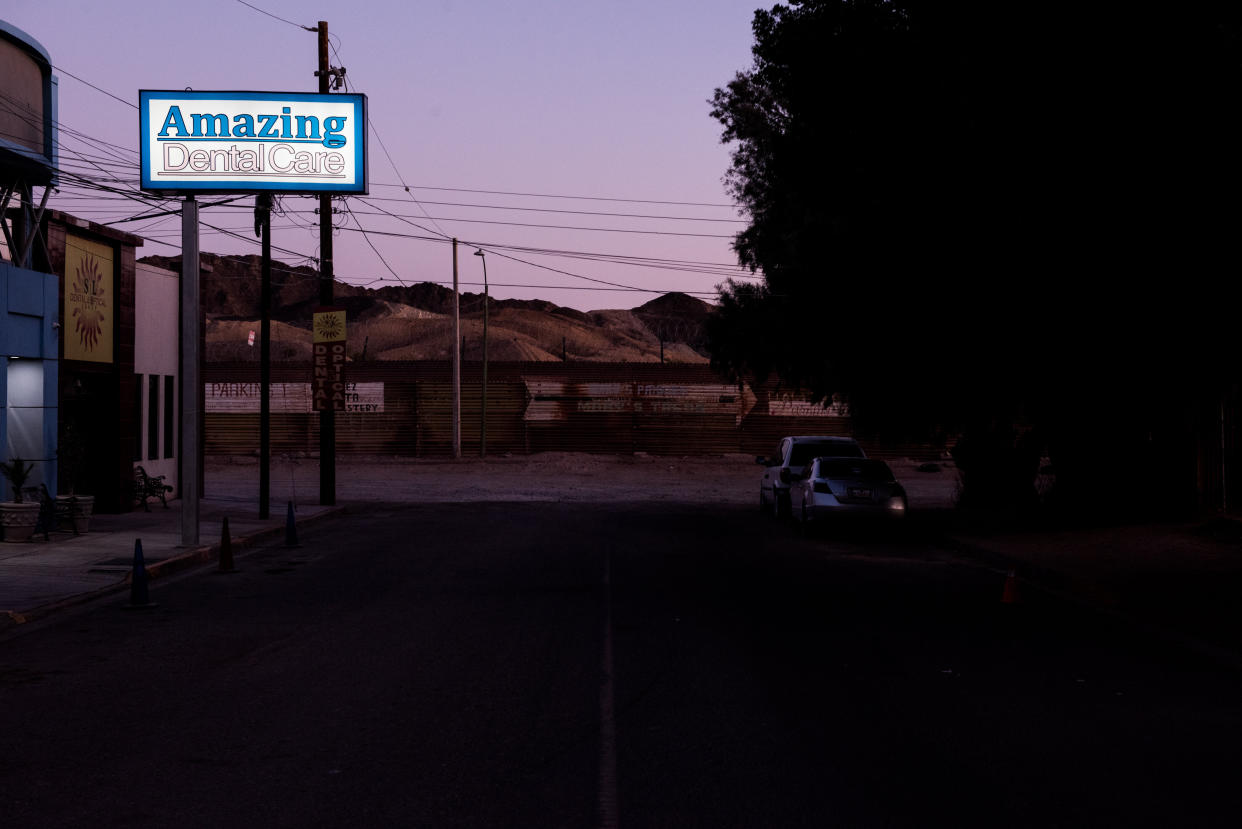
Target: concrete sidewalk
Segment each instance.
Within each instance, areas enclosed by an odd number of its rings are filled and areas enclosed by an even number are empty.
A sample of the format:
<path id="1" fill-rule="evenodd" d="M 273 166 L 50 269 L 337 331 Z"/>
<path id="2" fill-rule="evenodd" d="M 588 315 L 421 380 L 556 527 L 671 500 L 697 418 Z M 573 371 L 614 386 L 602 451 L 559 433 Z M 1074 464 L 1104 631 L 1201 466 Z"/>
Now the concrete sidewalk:
<path id="1" fill-rule="evenodd" d="M 235 554 L 245 548 L 285 538 L 289 535 L 289 508 L 272 507 L 269 519 L 259 519 L 257 501 L 201 500 L 198 546 L 182 547 L 181 502 L 175 499 L 166 510 L 157 504 L 148 513 L 141 510 L 124 514 L 92 516 L 88 533 L 54 532 L 47 541 L 41 534 L 24 543 L 0 543 L 0 632 L 36 620 L 70 606 L 129 589 L 136 543 L 140 539 L 148 577 L 153 579 L 216 559 L 221 549 L 223 520 L 228 518 L 231 547 Z M 343 512 L 343 506 L 296 505 L 293 512 L 293 533 L 298 533 L 304 525 Z"/>
<path id="2" fill-rule="evenodd" d="M 1226 519 L 1208 519 L 1200 522 L 1143 524 L 1097 528 L 1015 531 L 956 530 L 949 533 L 949 544 L 959 552 L 987 562 L 999 570 L 1014 572 L 1019 602 L 1045 594 L 1097 609 L 1167 640 L 1186 645 L 1225 664 L 1242 669 L 1242 522 Z"/>

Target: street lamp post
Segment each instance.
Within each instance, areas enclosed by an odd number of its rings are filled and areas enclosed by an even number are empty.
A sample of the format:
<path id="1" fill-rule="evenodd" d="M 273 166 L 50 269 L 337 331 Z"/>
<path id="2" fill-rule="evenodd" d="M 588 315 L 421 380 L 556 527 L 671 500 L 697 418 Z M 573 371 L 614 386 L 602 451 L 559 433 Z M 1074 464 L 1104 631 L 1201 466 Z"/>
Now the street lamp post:
<path id="1" fill-rule="evenodd" d="M 488 368 L 488 335 L 489 295 L 485 253 L 479 248 L 474 254 L 482 259 L 484 280 L 483 321 L 483 342 L 481 404 L 480 437 L 480 457 L 486 457 L 486 419 Z"/>

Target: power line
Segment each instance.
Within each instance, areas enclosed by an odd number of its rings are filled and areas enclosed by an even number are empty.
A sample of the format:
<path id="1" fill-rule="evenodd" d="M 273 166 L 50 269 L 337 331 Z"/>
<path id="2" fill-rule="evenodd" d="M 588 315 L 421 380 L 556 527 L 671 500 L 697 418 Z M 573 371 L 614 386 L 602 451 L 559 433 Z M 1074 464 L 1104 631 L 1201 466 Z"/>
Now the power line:
<path id="1" fill-rule="evenodd" d="M 516 222 L 488 219 L 473 219 L 461 217 L 427 217 L 433 221 L 438 218 L 444 221 L 548 229 L 596 232 L 622 233 L 667 236 L 677 236 L 695 238 L 734 238 L 733 234 L 713 234 L 635 229 L 560 225 Z M 360 199 L 363 203 L 376 208 L 376 211 L 357 211 L 363 215 L 383 215 L 398 219 L 407 219 L 412 217 L 385 210 Z M 440 233 L 446 238 L 450 238 L 448 234 Z M 420 228 L 427 232 L 432 232 L 424 228 Z"/>
<path id="2" fill-rule="evenodd" d="M 447 239 L 452 237 L 437 223 L 435 218 L 431 217 L 426 209 L 405 184 L 404 178 L 387 148 L 376 126 L 368 114 L 367 121 L 367 126 L 378 142 L 395 174 L 402 183 L 402 188 L 411 201 L 417 205 L 427 219 L 432 222 L 438 232 Z M 342 72 L 336 77 L 344 78 L 346 74 L 343 67 L 343 61 L 335 45 L 331 43 L 333 35 L 329 34 L 329 45 L 333 53 L 342 67 Z M 346 88 L 348 91 L 348 81 L 346 81 Z M 419 228 L 429 233 L 425 228 Z"/>
<path id="3" fill-rule="evenodd" d="M 414 196 L 409 187 L 404 185 L 404 179 L 388 151 L 373 122 L 368 115 L 368 125 L 379 143 L 398 178 L 403 182 L 402 186 L 409 199 L 414 202 L 432 223 L 440 234 L 446 238 L 451 238 L 428 212 L 419 200 Z M 420 228 L 428 232 L 425 228 Z"/>
<path id="4" fill-rule="evenodd" d="M 649 199 L 639 199 L 574 195 L 520 192 L 495 190 L 430 186 L 426 185 L 409 185 L 413 188 L 451 192 L 459 192 L 526 197 L 565 199 L 635 203 L 727 208 L 737 208 L 736 204 L 722 203 L 711 203 Z M 407 187 L 403 184 L 379 183 L 373 182 L 370 186 L 383 187 Z"/>
<path id="5" fill-rule="evenodd" d="M 404 179 L 387 149 L 373 122 L 369 120 L 368 125 L 379 142 L 401 183 L 371 182 L 372 187 L 398 187 L 410 194 L 411 200 L 420 203 L 411 191 L 415 189 L 535 198 L 543 198 L 641 204 L 649 204 L 736 209 L 738 205 L 731 203 L 714 203 L 659 199 L 645 199 L 548 193 L 423 185 L 409 185 Z M 138 109 L 137 105 L 95 85 L 58 66 L 54 69 L 113 99 L 134 109 Z M 275 15 L 243 0 L 235 0 L 247 7 L 285 23 L 307 31 L 317 32 L 316 28 L 306 27 Z M 137 154 L 137 150 L 108 144 L 129 153 Z M 88 139 L 105 143 L 97 139 Z"/>
<path id="6" fill-rule="evenodd" d="M 734 234 L 713 234 L 617 228 L 574 226 L 516 222 L 487 219 L 471 219 L 460 217 L 437 217 L 445 221 L 505 226 L 576 231 L 615 233 L 698 238 L 721 238 L 730 239 L 734 238 Z M 384 215 L 398 219 L 408 218 L 388 211 L 379 211 Z M 377 215 L 379 214 L 362 211 L 364 215 Z"/>
<path id="7" fill-rule="evenodd" d="M 428 205 L 456 207 L 487 210 L 558 214 L 651 220 L 742 224 L 746 224 L 745 220 L 704 217 L 576 210 L 453 202 L 429 201 L 416 202 L 421 207 Z M 369 196 L 365 197 L 354 196 L 357 200 L 368 206 L 380 210 L 373 202 L 390 202 L 407 203 L 406 199 Z M 403 214 L 384 211 L 384 215 L 393 217 L 418 218 Z"/>
<path id="8" fill-rule="evenodd" d="M 661 294 L 668 293 L 667 290 L 608 284 L 603 286 L 561 285 L 496 282 L 489 281 L 490 286 L 539 290 L 563 290 L 605 292 L 631 292 Z M 316 282 L 320 278 L 315 274 L 300 273 L 273 263 L 273 271 L 286 274 L 294 279 L 309 282 Z M 347 283 L 363 287 L 388 281 L 384 276 L 369 280 Z M 233 255 L 212 254 L 220 259 L 249 264 L 244 257 Z M 429 280 L 419 280 L 416 284 L 429 284 L 447 287 L 452 285 L 451 281 Z M 716 292 L 685 290 L 677 292 L 691 295 L 715 297 Z M 216 275 L 212 279 L 226 279 L 249 280 L 249 276 L 240 275 L 231 277 Z M 472 286 L 482 286 L 483 282 L 459 281 L 459 285 Z M 224 229 L 212 227 L 212 229 L 224 232 L 228 235 L 238 235 Z M 153 240 L 168 247 L 178 248 L 178 246 Z M 411 285 L 397 277 L 405 288 Z M 246 241 L 254 241 L 242 236 Z"/>
<path id="9" fill-rule="evenodd" d="M 678 216 L 612 212 L 602 211 L 588 211 L 486 204 L 431 201 L 424 201 L 420 204 L 431 205 L 509 211 L 547 213 L 567 215 L 577 215 L 658 220 L 745 224 L 745 220 L 702 217 Z M 402 202 L 406 200 L 369 196 L 365 198 L 359 197 L 359 201 L 369 205 L 371 201 L 389 201 Z"/>
<path id="10" fill-rule="evenodd" d="M 109 225 L 120 224 L 130 222 L 181 214 L 182 210 L 179 206 L 178 208 L 153 213 L 143 214 L 122 219 L 115 220 L 102 224 Z M 211 203 L 201 204 L 200 208 L 214 207 L 233 203 L 248 196 L 237 196 L 235 197 Z"/>
<path id="11" fill-rule="evenodd" d="M 392 268 L 371 240 L 368 234 L 362 227 L 361 223 L 354 214 L 353 211 L 346 200 L 346 209 L 349 215 L 357 225 L 368 245 L 376 255 L 387 270 L 400 282 L 405 285 L 404 281 Z"/>
<path id="12" fill-rule="evenodd" d="M 212 225 L 206 222 L 202 222 L 200 217 L 200 225 L 204 226 L 224 235 L 244 241 L 250 244 L 259 244 L 256 240 L 245 235 L 231 230 Z M 273 245 L 272 249 L 286 254 L 314 261 L 318 261 L 318 257 L 308 257 L 301 253 Z"/>
<path id="13" fill-rule="evenodd" d="M 647 257 L 597 252 L 571 251 L 487 242 L 473 241 L 468 243 L 489 250 L 507 250 L 533 255 L 575 259 L 609 264 L 708 276 L 723 279 L 763 279 L 761 275 L 748 273 L 743 266 L 701 261 Z M 447 241 L 438 236 L 420 236 L 412 234 L 397 234 L 390 232 L 369 230 L 359 224 L 357 228 L 342 227 L 338 229 L 367 234 L 375 234 L 415 241 L 427 241 L 441 243 Z M 151 236 L 162 234 L 173 238 L 181 232 L 177 227 L 147 234 Z M 304 230 L 311 226 L 294 223 L 275 227 L 291 230 Z M 245 232 L 245 227 L 219 229 L 238 233 Z M 385 266 L 391 274 L 394 270 L 385 262 Z M 394 275 L 399 281 L 406 282 L 398 275 Z M 383 262 L 384 257 L 377 252 Z"/>
<path id="14" fill-rule="evenodd" d="M 301 25 L 278 16 L 261 8 L 243 0 L 236 0 L 241 4 L 257 12 L 300 29 L 317 33 L 318 29 Z"/>
<path id="15" fill-rule="evenodd" d="M 486 250 L 496 256 L 536 268 L 563 275 L 617 288 L 623 288 L 631 290 L 648 290 L 594 278 L 536 263 L 530 262 L 508 254 L 501 253 L 495 250 Z M 654 291 L 659 294 L 664 291 Z"/>
<path id="16" fill-rule="evenodd" d="M 85 195 L 70 198 L 87 199 L 93 190 L 101 201 L 119 197 L 148 207 L 175 204 L 172 200 L 155 196 L 136 187 L 136 180 L 113 176 L 111 169 L 119 171 L 134 169 L 129 162 L 114 155 L 104 147 L 135 155 L 134 149 L 111 145 L 63 125 L 65 134 L 97 147 L 109 154 L 108 158 L 69 148 L 62 172 L 68 191 L 79 190 Z M 499 257 L 570 278 L 594 283 L 595 289 L 663 293 L 664 289 L 649 289 L 596 278 L 526 260 L 500 251 L 516 251 L 537 256 L 554 256 L 721 276 L 737 275 L 734 271 L 718 272 L 712 268 L 730 266 L 686 261 L 649 259 L 617 255 L 497 244 L 485 246 Z M 447 192 L 469 192 L 508 196 L 586 200 L 638 204 L 666 204 L 687 206 L 733 208 L 733 205 L 651 199 L 635 199 L 461 188 L 426 187 Z M 726 238 L 731 236 L 613 228 L 551 225 L 533 223 L 503 222 L 475 219 L 444 219 L 450 221 L 569 230 Z M 700 217 L 653 216 L 595 211 L 492 205 L 460 205 L 465 207 L 500 210 L 509 209 L 527 212 L 614 216 L 618 218 L 647 218 L 655 220 L 730 221 Z M 346 208 L 357 227 L 338 227 L 337 231 L 360 232 L 392 276 L 402 284 L 406 283 L 380 253 L 369 236 L 374 233 L 412 239 L 421 239 L 411 234 L 396 234 L 366 229 L 357 214 L 368 215 L 367 211 L 354 211 L 345 200 Z M 427 240 L 445 243 L 449 237 L 437 224 L 438 234 L 402 215 L 386 210 L 363 199 L 364 204 L 431 235 Z M 114 220 L 112 225 L 132 221 L 151 221 L 153 231 L 163 218 L 179 214 L 179 209 L 136 214 Z M 550 290 L 584 290 L 585 286 L 559 285 L 525 285 L 517 283 L 497 283 L 498 287 L 528 288 Z M 251 244 L 257 244 L 250 236 L 204 222 L 204 229 Z M 317 263 L 317 258 L 284 248 L 276 248 L 284 254 Z M 400 187 L 426 213 L 426 208 L 413 194 L 409 185 L 375 185 Z M 91 84 L 86 85 L 133 108 L 133 104 Z M 404 178 L 385 147 L 385 152 L 398 176 L 404 183 Z M 297 223 L 297 211 L 283 211 L 289 221 Z M 382 140 L 372 123 L 371 128 L 382 145 Z M 231 199 L 205 206 L 225 205 Z M 157 236 L 159 232 L 149 232 L 149 237 Z M 428 219 L 434 223 L 436 219 L 428 214 Z M 152 237 L 155 244 L 165 244 Z M 435 202 L 439 206 L 453 203 Z M 84 171 L 75 173 L 74 166 Z M 91 175 L 92 171 L 105 176 Z"/>
<path id="17" fill-rule="evenodd" d="M 509 283 L 495 282 L 489 280 L 488 285 L 492 287 L 500 287 L 545 290 L 564 290 L 594 292 L 622 292 L 664 294 L 670 292 L 663 289 L 632 287 L 608 287 L 564 285 L 543 285 L 523 283 Z M 690 295 L 716 297 L 716 292 L 687 290 L 675 292 Z M 444 287 L 451 287 L 452 281 L 420 280 L 417 284 L 429 284 Z M 483 282 L 459 280 L 458 284 L 464 286 L 484 286 Z M 384 277 L 359 284 L 358 287 L 368 287 L 377 282 L 385 282 Z"/>
<path id="18" fill-rule="evenodd" d="M 53 65 L 53 69 L 58 72 L 68 76 L 93 89 L 135 109 L 140 109 L 137 105 L 95 85 L 83 79 L 59 66 Z"/>

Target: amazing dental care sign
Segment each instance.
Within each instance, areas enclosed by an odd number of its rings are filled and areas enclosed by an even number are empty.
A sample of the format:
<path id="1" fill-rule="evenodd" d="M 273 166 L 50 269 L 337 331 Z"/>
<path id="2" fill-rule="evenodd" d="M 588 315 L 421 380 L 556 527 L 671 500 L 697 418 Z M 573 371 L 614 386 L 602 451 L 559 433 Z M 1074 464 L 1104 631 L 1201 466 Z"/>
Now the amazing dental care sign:
<path id="1" fill-rule="evenodd" d="M 343 194 L 367 193 L 366 96 L 359 94 L 266 93 L 252 92 L 186 92 L 142 90 L 140 94 L 140 157 L 142 190 L 190 194 L 200 192 L 234 193 L 257 192 Z"/>

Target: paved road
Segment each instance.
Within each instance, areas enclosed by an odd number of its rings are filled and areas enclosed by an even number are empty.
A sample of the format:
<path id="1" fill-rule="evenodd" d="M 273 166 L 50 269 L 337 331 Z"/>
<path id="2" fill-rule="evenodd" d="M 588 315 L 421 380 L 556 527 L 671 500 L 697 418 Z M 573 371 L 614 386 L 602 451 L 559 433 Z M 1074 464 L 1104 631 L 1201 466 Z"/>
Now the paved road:
<path id="1" fill-rule="evenodd" d="M 155 586 L 153 610 L 123 610 L 115 598 L 0 642 L 0 824 L 44 826 L 1104 826 L 1235 825 L 1232 797 L 1242 746 L 1240 681 L 1079 610 L 1028 595 L 1019 606 L 1000 604 L 1004 575 L 955 557 L 917 534 L 801 539 L 744 508 L 541 504 L 390 506 L 314 528 L 299 549 L 269 548 L 239 559 L 239 575 L 203 573 Z"/>

